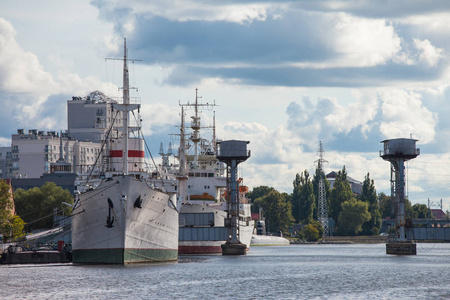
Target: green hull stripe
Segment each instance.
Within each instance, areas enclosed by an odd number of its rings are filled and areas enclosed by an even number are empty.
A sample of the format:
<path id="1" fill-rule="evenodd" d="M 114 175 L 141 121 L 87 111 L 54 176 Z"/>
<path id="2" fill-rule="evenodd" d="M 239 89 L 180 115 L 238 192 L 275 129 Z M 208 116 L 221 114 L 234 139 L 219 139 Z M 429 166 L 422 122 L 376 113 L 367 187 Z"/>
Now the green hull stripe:
<path id="1" fill-rule="evenodd" d="M 74 250 L 72 254 L 73 259 L 73 263 L 86 264 L 120 264 L 144 262 L 151 262 L 174 261 L 178 259 L 178 251 L 171 249 L 89 249 L 87 250 Z"/>

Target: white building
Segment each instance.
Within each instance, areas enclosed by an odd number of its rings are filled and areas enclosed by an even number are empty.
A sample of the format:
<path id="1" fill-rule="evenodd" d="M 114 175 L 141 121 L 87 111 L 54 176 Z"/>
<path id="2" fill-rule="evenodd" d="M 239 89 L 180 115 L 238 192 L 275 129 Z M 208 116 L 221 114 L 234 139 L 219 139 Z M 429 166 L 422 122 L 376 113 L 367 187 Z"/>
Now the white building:
<path id="1" fill-rule="evenodd" d="M 56 163 L 60 157 L 60 139 L 62 138 L 63 150 L 63 159 L 68 163 L 72 163 L 72 169 L 76 172 L 85 172 L 89 170 L 95 162 L 100 150 L 101 145 L 99 143 L 87 142 L 83 142 L 71 139 L 65 134 L 61 137 L 57 132 L 52 132 L 38 131 L 35 129 L 30 130 L 26 133 L 23 129 L 19 129 L 17 133 L 12 135 L 12 162 L 13 178 L 39 178 L 45 173 L 50 173 L 50 163 Z"/>

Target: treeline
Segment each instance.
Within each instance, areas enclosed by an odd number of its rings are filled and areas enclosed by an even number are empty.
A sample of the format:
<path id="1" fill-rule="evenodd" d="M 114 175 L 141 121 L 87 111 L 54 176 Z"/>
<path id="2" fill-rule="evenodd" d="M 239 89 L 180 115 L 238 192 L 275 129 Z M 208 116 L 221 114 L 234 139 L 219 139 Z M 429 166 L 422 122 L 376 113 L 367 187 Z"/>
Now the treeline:
<path id="1" fill-rule="evenodd" d="M 252 211 L 257 212 L 262 208 L 266 222 L 266 231 L 271 232 L 281 232 L 288 234 L 294 223 L 303 225 L 295 234 L 300 239 L 311 241 L 318 241 L 323 236 L 323 229 L 320 223 L 316 221 L 318 214 L 318 205 L 319 183 L 321 176 L 324 180 L 325 192 L 329 217 L 333 235 L 378 235 L 381 227 L 382 218 L 395 218 L 395 208 L 393 199 L 383 193 L 377 194 L 374 183 L 368 172 L 364 179 L 361 194 L 353 194 L 345 166 L 336 175 L 333 188 L 330 188 L 330 182 L 325 178 L 325 174 L 317 169 L 312 177 L 307 170 L 296 176 L 293 182 L 293 190 L 291 194 L 281 193 L 271 187 L 265 186 L 255 187 L 248 195 L 253 204 Z M 406 214 L 412 218 L 430 217 L 430 213 L 426 205 L 418 204 L 411 206 L 410 202 L 406 199 Z"/>
<path id="2" fill-rule="evenodd" d="M 20 188 L 13 192 L 13 201 L 9 190 L 9 186 L 4 180 L 0 180 L 0 233 L 3 237 L 3 242 L 9 242 L 14 241 L 24 236 L 26 232 L 30 232 L 34 230 L 49 229 L 53 227 L 55 208 L 58 214 L 70 215 L 71 209 L 70 207 L 73 203 L 73 196 L 69 191 L 57 186 L 52 182 L 48 182 L 40 187 L 36 187 L 26 190 Z"/>

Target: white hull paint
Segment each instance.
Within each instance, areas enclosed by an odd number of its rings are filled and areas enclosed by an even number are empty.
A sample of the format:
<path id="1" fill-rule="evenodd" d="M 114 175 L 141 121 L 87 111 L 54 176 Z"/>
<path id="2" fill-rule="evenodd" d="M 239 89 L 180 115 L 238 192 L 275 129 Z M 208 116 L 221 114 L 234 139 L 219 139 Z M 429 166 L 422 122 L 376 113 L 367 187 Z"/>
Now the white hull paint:
<path id="1" fill-rule="evenodd" d="M 79 204 L 72 213 L 72 246 L 74 263 L 121 263 L 152 261 L 159 261 L 176 260 L 178 255 L 178 213 L 174 207 L 169 194 L 153 189 L 143 180 L 137 179 L 133 176 L 117 176 L 103 180 L 97 188 L 84 193 L 79 196 Z M 111 228 L 107 223 L 108 215 L 111 221 L 114 217 Z M 112 203 L 111 209 L 107 199 Z"/>

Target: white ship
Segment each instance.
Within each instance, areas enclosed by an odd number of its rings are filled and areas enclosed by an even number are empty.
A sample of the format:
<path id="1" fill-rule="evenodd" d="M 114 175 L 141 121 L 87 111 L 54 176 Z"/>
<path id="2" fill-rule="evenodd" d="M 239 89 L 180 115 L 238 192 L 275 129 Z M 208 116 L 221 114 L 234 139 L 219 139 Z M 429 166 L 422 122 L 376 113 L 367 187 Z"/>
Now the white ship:
<path id="1" fill-rule="evenodd" d="M 171 147 L 166 154 L 161 144 L 160 153 L 163 159 L 161 166 L 161 173 L 166 175 L 164 182 L 168 190 L 175 191 L 174 189 L 180 187 L 178 191 L 180 204 L 179 227 L 179 254 L 205 254 L 222 253 L 221 245 L 225 243 L 230 234 L 230 221 L 227 185 L 227 177 L 226 166 L 218 160 L 216 156 L 217 150 L 215 132 L 215 121 L 213 116 L 213 126 L 202 126 L 199 109 L 212 109 L 216 104 L 203 104 L 198 102 L 197 89 L 194 103 L 180 104 L 182 108 L 182 116 L 180 142 L 185 147 L 180 147 L 176 163 L 170 165 Z M 246 198 L 248 187 L 241 185 L 242 177 L 239 181 L 239 219 L 238 232 L 239 240 L 249 248 L 251 241 L 254 223 L 251 219 L 250 200 Z M 189 109 L 195 111 L 191 117 L 190 134 L 188 139 L 184 139 L 185 135 L 184 115 Z M 207 138 L 206 129 L 210 129 L 213 133 Z M 202 132 L 206 136 L 201 136 L 200 128 Z"/>
<path id="2" fill-rule="evenodd" d="M 107 131 L 105 141 L 102 145 L 102 157 L 98 157 L 104 162 L 102 170 L 92 170 L 91 174 L 79 178 L 78 188 L 80 193 L 77 197 L 74 209 L 72 213 L 72 248 L 73 262 L 83 264 L 121 264 L 137 262 L 168 261 L 178 260 L 178 213 L 176 205 L 176 195 L 165 192 L 163 189 L 152 186 L 148 174 L 144 168 L 144 142 L 142 136 L 136 133 L 140 132 L 140 116 L 136 118 L 135 123 L 129 121 L 131 111 L 135 117 L 141 105 L 130 103 L 126 44 L 125 40 L 124 49 L 123 104 L 112 103 L 113 114 L 117 119 L 112 123 L 119 127 L 112 127 Z"/>

